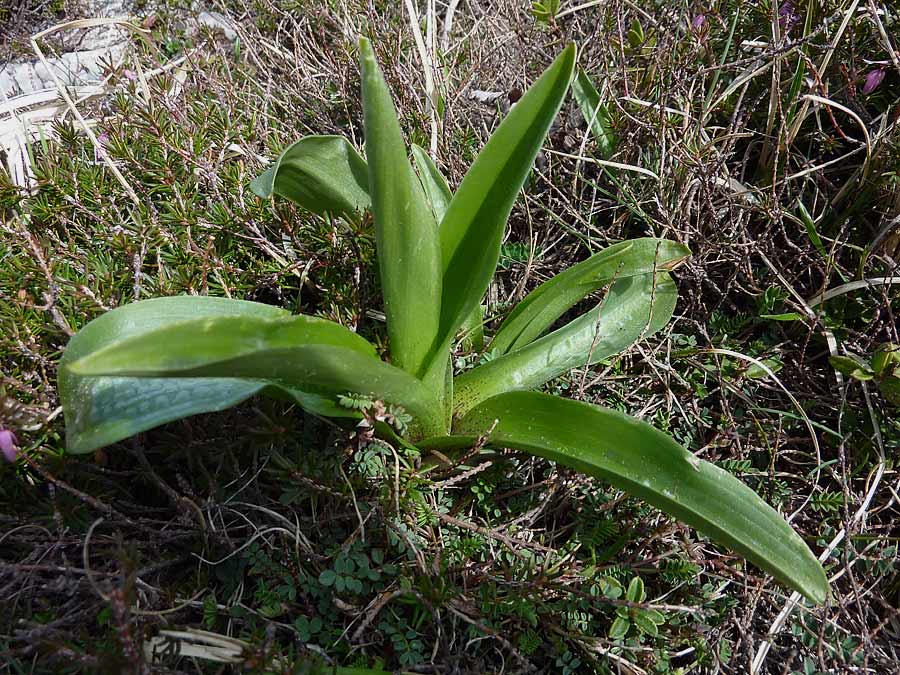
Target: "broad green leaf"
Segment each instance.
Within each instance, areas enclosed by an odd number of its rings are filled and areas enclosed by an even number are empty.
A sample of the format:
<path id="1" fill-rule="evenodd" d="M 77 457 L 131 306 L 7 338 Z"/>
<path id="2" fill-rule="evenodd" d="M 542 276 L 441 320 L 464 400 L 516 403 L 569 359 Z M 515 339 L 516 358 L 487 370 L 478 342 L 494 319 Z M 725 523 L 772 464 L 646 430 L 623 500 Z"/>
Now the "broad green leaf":
<path id="1" fill-rule="evenodd" d="M 333 395 L 317 393 L 283 385 L 271 385 L 261 389 L 259 393 L 270 398 L 296 402 L 304 411 L 324 417 L 339 418 L 353 418 L 358 419 L 362 417 L 359 411 L 350 409 L 340 404 Z"/>
<path id="2" fill-rule="evenodd" d="M 626 636 L 630 628 L 630 623 L 628 619 L 620 616 L 616 616 L 609 630 L 609 637 L 614 640 L 621 640 Z"/>
<path id="3" fill-rule="evenodd" d="M 658 636 L 658 629 L 657 625 L 653 620 L 650 615 L 640 610 L 636 610 L 633 614 L 632 619 L 639 630 L 653 637 Z"/>
<path id="4" fill-rule="evenodd" d="M 673 241 L 647 238 L 642 238 L 613 245 L 562 272 L 538 287 L 516 306 L 504 321 L 497 333 L 491 341 L 491 349 L 502 354 L 524 347 L 542 334 L 569 309 L 588 295 L 614 280 L 660 271 L 667 271 L 672 269 L 690 254 L 688 248 Z"/>
<path id="5" fill-rule="evenodd" d="M 871 368 L 876 374 L 881 375 L 887 371 L 894 368 L 900 364 L 900 346 L 890 343 L 884 343 L 878 347 L 873 356 L 871 362 Z"/>
<path id="6" fill-rule="evenodd" d="M 439 170 L 426 150 L 413 143 L 411 147 L 413 157 L 416 164 L 421 182 L 432 208 L 436 223 L 441 224 L 452 198 L 452 193 L 446 180 Z"/>
<path id="7" fill-rule="evenodd" d="M 362 93 L 370 192 L 375 225 L 377 250 L 393 364 L 420 378 L 425 375 L 428 357 L 438 332 L 441 307 L 441 258 L 436 225 L 421 185 L 410 164 L 394 106 L 369 41 L 361 38 L 359 47 L 362 76 Z M 439 395 L 443 390 L 444 365 L 442 360 L 435 381 L 429 383 Z"/>
<path id="8" fill-rule="evenodd" d="M 77 454 L 87 453 L 172 421 L 200 414 L 226 410 L 258 393 L 265 387 L 265 383 L 228 378 L 187 378 L 179 380 L 159 378 L 109 377 L 80 377 L 70 373 L 66 376 L 61 370 L 59 379 L 66 377 L 68 394 L 63 400 L 66 422 L 66 446 L 68 451 Z"/>
<path id="9" fill-rule="evenodd" d="M 578 68 L 577 74 L 573 82 L 573 95 L 580 109 L 597 144 L 600 156 L 605 159 L 611 156 L 615 151 L 617 140 L 613 130 L 608 108 L 601 102 L 599 93 L 583 69 Z"/>
<path id="10" fill-rule="evenodd" d="M 299 345 L 328 345 L 353 350 L 373 360 L 378 358 L 374 347 L 363 338 L 334 322 L 312 316 L 296 315 L 272 319 L 247 316 L 226 316 L 183 320 L 158 329 L 115 341 L 68 365 L 74 369 L 94 370 L 101 365 L 108 374 L 136 369 L 135 364 L 146 364 L 149 370 L 184 370 L 211 363 L 253 355 L 260 351 L 288 348 Z"/>
<path id="11" fill-rule="evenodd" d="M 437 224 L 441 224 L 451 201 L 452 195 L 448 183 L 425 150 L 414 143 L 412 151 L 423 187 L 429 199 Z M 483 306 L 479 303 L 467 316 L 461 328 L 464 349 L 479 351 L 484 347 L 484 321 Z"/>
<path id="12" fill-rule="evenodd" d="M 570 45 L 512 108 L 477 157 L 452 199 L 440 228 L 441 257 L 443 266 L 443 292 L 439 333 L 430 358 L 442 364 L 451 341 L 466 318 L 480 302 L 496 269 L 505 225 L 515 200 L 530 171 L 535 158 L 564 99 L 572 77 L 576 56 L 575 46 Z"/>
<path id="13" fill-rule="evenodd" d="M 783 367 L 783 363 L 777 358 L 767 358 L 762 360 L 757 363 L 752 363 L 745 372 L 745 376 L 751 379 L 762 379 L 770 376 L 770 374 L 779 372 Z"/>
<path id="14" fill-rule="evenodd" d="M 855 357 L 835 355 L 829 357 L 829 361 L 833 368 L 839 372 L 860 381 L 868 381 L 874 378 L 875 374 L 869 365 L 862 361 L 859 357 Z"/>
<path id="15" fill-rule="evenodd" d="M 491 445 L 523 450 L 600 478 L 662 510 L 704 533 L 715 541 L 733 550 L 817 604 L 823 604 L 828 594 L 828 584 L 823 569 L 804 542 L 781 516 L 748 487 L 726 471 L 695 457 L 665 434 L 649 425 L 619 412 L 539 393 L 519 392 L 498 396 L 483 403 L 457 423 L 453 433 L 475 438 L 485 433 L 498 421 L 489 438 Z"/>
<path id="16" fill-rule="evenodd" d="M 461 346 L 464 351 L 474 351 L 479 352 L 483 350 L 485 345 L 484 324 L 484 305 L 478 304 L 474 309 L 466 318 L 461 327 L 460 332 L 462 336 L 461 342 Z"/>
<path id="17" fill-rule="evenodd" d="M 314 213 L 340 215 L 353 219 L 370 207 L 367 164 L 345 138 L 338 136 L 308 136 L 297 141 L 283 151 L 274 164 L 251 183 L 251 188 L 259 197 L 268 198 L 274 193 L 286 198 Z"/>
<path id="18" fill-rule="evenodd" d="M 227 317 L 185 321 L 119 341 L 68 364 L 68 369 L 79 375 L 104 376 L 194 378 L 241 378 L 308 394 L 334 398 L 340 394 L 356 393 L 402 406 L 417 419 L 415 428 L 430 434 L 445 427 L 444 416 L 437 402 L 421 382 L 401 370 L 379 360 L 370 344 L 344 327 L 329 321 L 302 316 L 272 320 Z"/>
<path id="19" fill-rule="evenodd" d="M 58 382 L 66 422 L 67 448 L 72 453 L 85 453 L 165 423 L 193 415 L 227 409 L 260 391 L 266 385 L 229 378 L 209 378 L 175 381 L 159 378 L 106 377 L 85 377 L 74 374 L 66 367 L 71 363 L 96 351 L 109 343 L 158 329 L 177 322 L 204 317 L 242 316 L 272 319 L 289 316 L 287 311 L 264 304 L 201 296 L 180 296 L 147 300 L 127 305 L 108 312 L 87 324 L 70 341 L 60 363 Z"/>
<path id="20" fill-rule="evenodd" d="M 626 600 L 627 600 L 633 603 L 638 603 L 643 602 L 646 596 L 642 579 L 639 577 L 634 577 L 631 581 L 626 591 Z"/>
<path id="21" fill-rule="evenodd" d="M 574 368 L 595 363 L 619 353 L 641 338 L 649 336 L 663 328 L 671 318 L 677 298 L 677 288 L 667 273 L 658 273 L 655 284 L 653 274 L 620 279 L 612 284 L 600 305 L 561 328 L 519 349 L 489 361 L 457 377 L 454 384 L 454 415 L 459 416 L 484 400 L 507 391 L 534 389 Z"/>

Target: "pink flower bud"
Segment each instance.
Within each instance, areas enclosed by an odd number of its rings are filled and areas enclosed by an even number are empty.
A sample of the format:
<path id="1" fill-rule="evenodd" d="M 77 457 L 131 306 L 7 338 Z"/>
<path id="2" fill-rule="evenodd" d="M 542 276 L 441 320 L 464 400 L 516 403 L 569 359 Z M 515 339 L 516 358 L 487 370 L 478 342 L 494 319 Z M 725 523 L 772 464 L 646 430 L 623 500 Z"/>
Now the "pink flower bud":
<path id="1" fill-rule="evenodd" d="M 705 28 L 707 20 L 705 14 L 697 14 L 693 19 L 691 23 L 691 27 L 693 31 L 697 32 L 701 32 Z"/>
<path id="2" fill-rule="evenodd" d="M 886 67 L 879 67 L 869 73 L 866 78 L 861 92 L 866 95 L 870 94 L 873 91 L 881 84 L 886 74 Z"/>
<path id="3" fill-rule="evenodd" d="M 15 435 L 11 430 L 5 429 L 0 429 L 0 450 L 5 460 L 11 463 L 15 461 L 18 455 L 17 443 L 17 439 Z"/>

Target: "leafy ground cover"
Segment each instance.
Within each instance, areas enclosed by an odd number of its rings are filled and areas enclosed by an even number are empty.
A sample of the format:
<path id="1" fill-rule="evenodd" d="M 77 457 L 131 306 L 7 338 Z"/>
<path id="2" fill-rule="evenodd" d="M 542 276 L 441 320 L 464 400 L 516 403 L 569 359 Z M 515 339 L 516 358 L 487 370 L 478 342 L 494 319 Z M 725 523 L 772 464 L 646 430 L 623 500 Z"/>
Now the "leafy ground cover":
<path id="1" fill-rule="evenodd" d="M 900 74 L 896 10 L 887 3 L 588 4 L 462 3 L 435 7 L 433 73 L 440 123 L 434 134 L 426 80 L 407 8 L 403 3 L 223 1 L 214 8 L 232 22 L 238 38 L 187 28 L 188 9 L 173 2 L 135 7 L 151 34 L 113 75 L 116 91 L 83 112 L 99 121 L 98 138 L 123 178 L 118 180 L 76 122 L 60 121 L 56 140 L 33 144 L 34 187 L 23 191 L 0 174 L 0 362 L 4 391 L 0 423 L 17 434 L 21 457 L 0 467 L 0 653 L 11 672 L 307 672 L 326 666 L 424 672 L 799 673 L 892 672 L 900 668 L 896 514 L 896 395 L 874 359 L 880 345 L 899 342 L 896 319 Z M 356 36 L 371 37 L 411 142 L 430 147 L 454 186 L 513 101 L 570 40 L 583 46 L 579 61 L 609 113 L 604 136 L 591 132 L 574 100 L 567 103 L 515 209 L 488 304 L 487 321 L 552 275 L 611 243 L 638 236 L 668 237 L 690 246 L 693 256 L 674 273 L 681 294 L 673 323 L 623 356 L 559 378 L 547 391 L 620 409 L 669 432 L 694 453 L 736 474 L 787 517 L 824 563 L 834 592 L 825 607 L 795 604 L 781 587 L 690 530 L 602 483 L 528 455 L 471 453 L 439 475 L 421 473 L 422 455 L 260 398 L 232 411 L 180 421 L 86 457 L 65 456 L 55 368 L 71 333 L 111 307 L 157 295 L 204 294 L 254 300 L 335 320 L 384 344 L 371 223 L 339 224 L 254 195 L 248 184 L 281 149 L 300 135 L 336 133 L 363 142 Z M 174 630 L 193 630 L 196 657 L 146 656 L 149 640 Z M 241 640 L 215 652 L 198 631 Z M 492 354 L 458 350 L 459 367 L 489 359 Z M 427 6 L 420 6 L 421 29 L 428 37 Z"/>

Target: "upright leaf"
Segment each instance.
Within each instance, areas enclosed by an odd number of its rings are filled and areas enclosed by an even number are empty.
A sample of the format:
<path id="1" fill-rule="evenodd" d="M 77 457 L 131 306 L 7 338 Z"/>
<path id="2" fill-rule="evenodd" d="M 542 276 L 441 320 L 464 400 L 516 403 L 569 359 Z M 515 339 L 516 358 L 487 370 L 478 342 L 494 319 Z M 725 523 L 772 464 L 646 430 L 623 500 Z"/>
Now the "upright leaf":
<path id="1" fill-rule="evenodd" d="M 491 342 L 491 350 L 500 353 L 506 353 L 522 347 L 536 339 L 569 309 L 588 295 L 614 280 L 661 271 L 671 270 L 689 255 L 689 250 L 684 246 L 672 241 L 648 238 L 643 238 L 616 244 L 567 269 L 538 287 L 519 303 L 506 318 Z"/>
<path id="2" fill-rule="evenodd" d="M 403 406 L 416 420 L 415 431 L 434 433 L 445 428 L 445 420 L 437 398 L 416 378 L 378 359 L 371 345 L 359 336 L 332 322 L 302 315 L 273 320 L 233 317 L 199 319 L 181 322 L 115 342 L 66 365 L 70 372 L 83 376 L 103 376 L 193 378 L 240 378 L 291 391 L 334 398 L 343 393 L 356 393 Z"/>
<path id="3" fill-rule="evenodd" d="M 414 144 L 412 148 L 413 155 L 423 186 L 431 204 L 436 221 L 440 226 L 452 199 L 452 193 L 446 180 L 425 150 L 419 146 Z M 463 336 L 462 341 L 464 348 L 479 351 L 484 348 L 484 319 L 483 306 L 479 303 L 467 316 L 461 327 Z"/>
<path id="4" fill-rule="evenodd" d="M 454 383 L 454 413 L 457 418 L 482 401 L 504 392 L 534 389 L 574 368 L 597 362 L 619 353 L 639 339 L 651 335 L 664 327 L 671 317 L 677 298 L 677 288 L 667 273 L 658 273 L 655 283 L 652 274 L 622 279 L 613 283 L 600 305 L 561 328 L 525 346 L 470 370 L 457 377 Z"/>
<path id="5" fill-rule="evenodd" d="M 574 68 L 576 53 L 575 47 L 571 44 L 554 62 L 513 107 L 479 154 L 453 197 L 440 229 L 440 239 L 443 269 L 443 292 L 439 333 L 430 358 L 443 363 L 449 345 L 459 327 L 480 301 L 494 273 L 498 260 L 504 228 L 513 205 L 567 92 Z"/>
<path id="6" fill-rule="evenodd" d="M 184 379 L 178 382 L 162 378 L 88 377 L 71 373 L 67 365 L 95 352 L 108 343 L 148 332 L 189 319 L 204 317 L 238 316 L 274 319 L 289 316 L 287 311 L 264 304 L 201 296 L 179 296 L 147 300 L 123 306 L 104 314 L 83 327 L 70 341 L 60 363 L 58 382 L 66 423 L 66 447 L 72 453 L 85 453 L 171 421 L 198 414 L 226 409 L 261 391 L 265 383 L 227 378 Z"/>
<path id="7" fill-rule="evenodd" d="M 601 158 L 608 158 L 614 153 L 617 140 L 613 129 L 609 112 L 606 106 L 602 104 L 599 93 L 583 69 L 579 68 L 573 84 L 573 95 L 581 111 L 596 142 Z"/>
<path id="8" fill-rule="evenodd" d="M 419 378 L 424 376 L 430 351 L 438 332 L 441 303 L 440 251 L 436 225 L 422 188 L 409 162 L 396 111 L 369 41 L 361 38 L 359 47 L 362 72 L 362 92 L 370 193 L 375 224 L 377 250 L 393 363 Z M 443 364 L 441 364 L 439 382 L 430 383 L 439 395 L 443 390 Z"/>
<path id="9" fill-rule="evenodd" d="M 616 411 L 537 393 L 520 392 L 501 395 L 487 400 L 455 425 L 454 433 L 474 438 L 487 432 L 497 422 L 488 439 L 491 445 L 523 450 L 602 479 L 696 528 L 717 542 L 733 550 L 817 604 L 823 604 L 828 594 L 828 583 L 823 569 L 804 542 L 778 513 L 749 488 L 726 471 L 695 457 L 665 434 L 647 424 Z"/>
<path id="10" fill-rule="evenodd" d="M 421 182 L 432 208 L 436 223 L 441 224 L 452 199 L 452 193 L 446 180 L 426 150 L 413 143 L 411 147 L 413 158 L 416 164 Z"/>
<path id="11" fill-rule="evenodd" d="M 308 136 L 297 141 L 283 151 L 275 163 L 252 182 L 251 188 L 259 197 L 268 198 L 274 193 L 286 198 L 314 213 L 338 215 L 355 219 L 370 206 L 368 187 L 368 171 L 366 163 L 346 139 L 339 136 Z"/>

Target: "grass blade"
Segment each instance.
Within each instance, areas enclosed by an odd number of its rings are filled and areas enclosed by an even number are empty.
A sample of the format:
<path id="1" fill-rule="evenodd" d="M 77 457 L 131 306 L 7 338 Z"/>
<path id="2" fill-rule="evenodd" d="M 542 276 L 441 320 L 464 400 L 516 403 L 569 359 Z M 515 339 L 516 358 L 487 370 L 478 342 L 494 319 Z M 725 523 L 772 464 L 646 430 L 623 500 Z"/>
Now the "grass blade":
<path id="1" fill-rule="evenodd" d="M 599 93 L 594 85 L 583 69 L 579 68 L 572 85 L 573 95 L 590 130 L 597 144 L 598 151 L 602 159 L 607 159 L 614 154 L 617 142 L 609 112 L 606 106 L 602 104 Z"/>

